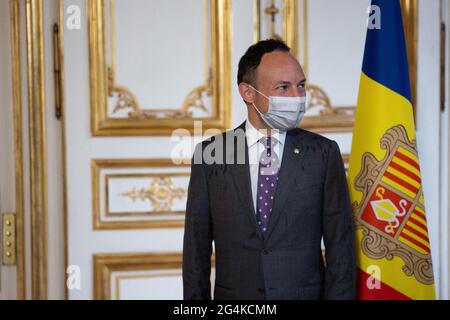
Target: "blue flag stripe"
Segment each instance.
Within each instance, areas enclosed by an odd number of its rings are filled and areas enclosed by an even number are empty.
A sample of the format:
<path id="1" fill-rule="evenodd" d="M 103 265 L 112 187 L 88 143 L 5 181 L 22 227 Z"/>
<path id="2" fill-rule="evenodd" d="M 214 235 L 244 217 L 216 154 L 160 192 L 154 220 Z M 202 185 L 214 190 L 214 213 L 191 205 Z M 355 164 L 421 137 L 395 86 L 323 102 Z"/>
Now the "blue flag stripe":
<path id="1" fill-rule="evenodd" d="M 411 93 L 407 55 L 403 25 L 400 5 L 399 0 L 373 0 L 371 5 L 376 5 L 380 7 L 381 11 L 381 29 L 368 29 L 367 34 L 363 65 L 363 72 L 372 79 L 394 91 L 411 101 Z"/>

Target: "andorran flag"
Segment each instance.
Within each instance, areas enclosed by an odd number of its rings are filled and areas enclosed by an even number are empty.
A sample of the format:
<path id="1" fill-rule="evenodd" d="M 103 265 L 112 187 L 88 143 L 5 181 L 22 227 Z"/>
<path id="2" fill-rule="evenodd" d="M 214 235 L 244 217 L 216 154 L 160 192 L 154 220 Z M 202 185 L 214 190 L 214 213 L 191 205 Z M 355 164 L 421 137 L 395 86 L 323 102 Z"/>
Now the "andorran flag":
<path id="1" fill-rule="evenodd" d="M 349 169 L 349 186 L 354 215 L 358 264 L 357 276 L 358 280 L 358 299 L 402 300 L 407 299 L 435 299 L 434 281 L 429 238 L 415 134 L 414 119 L 404 32 L 399 0 L 372 0 L 372 9 L 380 15 L 375 19 L 381 19 L 373 26 L 368 28 L 355 122 Z"/>

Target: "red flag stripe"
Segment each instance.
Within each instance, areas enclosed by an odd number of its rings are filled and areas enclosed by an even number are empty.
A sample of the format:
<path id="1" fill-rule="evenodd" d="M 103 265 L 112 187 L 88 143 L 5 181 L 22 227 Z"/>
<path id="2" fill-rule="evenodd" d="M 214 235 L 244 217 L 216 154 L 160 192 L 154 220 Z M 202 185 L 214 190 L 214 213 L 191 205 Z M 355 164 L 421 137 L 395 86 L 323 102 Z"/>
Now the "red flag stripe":
<path id="1" fill-rule="evenodd" d="M 430 251 L 430 249 L 426 246 L 420 242 L 409 236 L 403 233 L 402 232 L 400 236 L 404 238 L 410 242 L 424 250 L 425 252 L 429 253 Z"/>
<path id="2" fill-rule="evenodd" d="M 409 190 L 415 194 L 417 194 L 419 190 L 419 189 L 404 181 L 388 172 L 387 173 L 386 171 L 384 176 L 395 182 L 400 185 Z"/>
<path id="3" fill-rule="evenodd" d="M 404 228 L 417 236 L 426 241 L 429 243 L 429 238 L 425 235 L 419 232 L 413 228 L 407 225 L 406 224 Z"/>
<path id="4" fill-rule="evenodd" d="M 418 163 L 414 160 L 404 155 L 397 151 L 395 155 L 395 157 L 397 157 L 407 163 L 414 167 L 419 171 L 420 171 L 420 168 Z"/>
<path id="5" fill-rule="evenodd" d="M 404 294 L 381 281 L 380 289 L 376 289 L 370 290 L 367 286 L 367 280 L 369 279 L 370 275 L 359 268 L 357 268 L 357 277 L 358 281 L 357 288 L 358 288 L 357 297 L 360 300 L 413 300 Z"/>
<path id="6" fill-rule="evenodd" d="M 413 214 L 418 216 L 420 218 L 425 221 L 427 221 L 426 218 L 426 216 L 417 210 L 415 209 L 413 213 Z"/>
<path id="7" fill-rule="evenodd" d="M 398 171 L 402 173 L 419 183 L 421 183 L 421 178 L 414 173 L 401 166 L 394 162 L 391 162 L 389 166 Z"/>
<path id="8" fill-rule="evenodd" d="M 415 219 L 413 215 L 409 218 L 409 222 L 410 221 L 412 222 L 425 231 L 427 231 L 428 233 L 427 227 L 421 222 Z"/>

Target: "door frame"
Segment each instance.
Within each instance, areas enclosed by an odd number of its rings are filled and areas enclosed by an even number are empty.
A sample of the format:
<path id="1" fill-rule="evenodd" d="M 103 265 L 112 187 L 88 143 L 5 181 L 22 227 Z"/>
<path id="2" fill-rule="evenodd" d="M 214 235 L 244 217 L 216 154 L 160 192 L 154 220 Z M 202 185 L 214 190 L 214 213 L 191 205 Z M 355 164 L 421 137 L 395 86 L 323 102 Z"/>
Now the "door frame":
<path id="1" fill-rule="evenodd" d="M 22 117 L 22 89 L 21 68 L 20 19 L 20 0 L 10 0 L 10 36 L 12 79 L 12 99 L 13 121 L 15 177 L 16 235 L 16 271 L 17 299 L 24 300 L 26 296 L 25 256 L 24 229 L 24 167 Z"/>
<path id="2" fill-rule="evenodd" d="M 15 180 L 16 248 L 16 273 L 17 299 L 22 300 L 27 298 L 36 299 L 47 299 L 48 277 L 47 228 L 46 148 L 45 111 L 44 47 L 43 30 L 43 0 L 9 0 L 10 14 L 10 36 L 12 79 L 12 98 L 15 172 L 14 173 Z M 30 243 L 26 243 L 25 230 L 30 230 Z M 24 123 L 24 108 L 28 108 L 28 122 Z M 24 137 L 24 125 L 28 125 L 28 141 Z M 29 187 L 29 194 L 25 200 L 25 187 Z M 31 255 L 26 251 L 27 247 L 31 248 Z M 26 76 L 22 74 L 22 69 L 26 69 Z M 29 166 L 29 173 L 25 169 L 25 165 Z M 27 278 L 31 280 L 31 286 L 27 282 Z M 26 276 L 31 271 L 30 278 Z M 21 46 L 25 42 L 25 49 Z M 29 262 L 30 268 L 26 268 Z M 27 91 L 21 90 L 26 87 Z"/>
<path id="3" fill-rule="evenodd" d="M 25 7 L 26 25 L 27 57 L 28 105 L 30 173 L 30 208 L 31 236 L 31 299 L 44 300 L 48 298 L 48 269 L 47 194 L 47 164 L 46 153 L 47 147 L 46 143 L 45 102 L 44 53 L 43 18 L 43 0 L 26 0 Z"/>

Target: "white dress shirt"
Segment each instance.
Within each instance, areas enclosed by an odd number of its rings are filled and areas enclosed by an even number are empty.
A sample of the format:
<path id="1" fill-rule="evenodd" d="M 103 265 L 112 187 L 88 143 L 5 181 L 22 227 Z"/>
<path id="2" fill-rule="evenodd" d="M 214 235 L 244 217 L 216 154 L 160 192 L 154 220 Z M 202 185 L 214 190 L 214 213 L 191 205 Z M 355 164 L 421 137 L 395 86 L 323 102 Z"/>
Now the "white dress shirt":
<path id="1" fill-rule="evenodd" d="M 259 140 L 265 136 L 262 132 L 258 130 L 252 125 L 247 118 L 246 125 L 246 136 L 248 148 L 249 162 L 250 173 L 252 194 L 253 202 L 256 215 L 256 208 L 257 188 L 258 180 L 259 160 L 263 152 L 266 148 Z M 276 153 L 279 159 L 281 166 L 284 147 L 286 136 L 286 132 L 280 132 L 273 133 L 272 137 L 278 142 L 274 147 L 274 151 L 271 151 Z"/>

